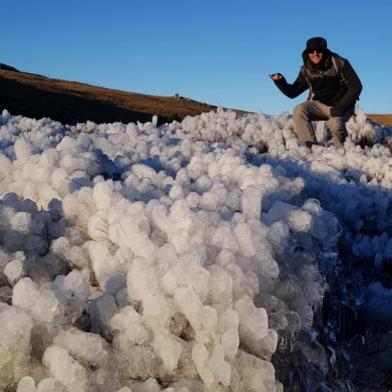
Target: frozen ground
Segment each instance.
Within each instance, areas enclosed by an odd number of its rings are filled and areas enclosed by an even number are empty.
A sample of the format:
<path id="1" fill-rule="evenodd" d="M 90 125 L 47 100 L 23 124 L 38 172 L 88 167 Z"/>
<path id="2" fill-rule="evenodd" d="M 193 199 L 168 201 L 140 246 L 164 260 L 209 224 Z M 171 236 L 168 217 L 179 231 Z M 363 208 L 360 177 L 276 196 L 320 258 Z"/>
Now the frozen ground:
<path id="1" fill-rule="evenodd" d="M 344 242 L 352 255 L 367 262 L 377 277 L 392 267 L 392 157 L 386 142 L 392 130 L 372 125 L 361 111 L 348 125 L 350 137 L 343 152 L 327 146 L 301 147 L 294 136 L 292 119 L 286 114 L 271 117 L 260 114 L 237 117 L 234 112 L 220 110 L 158 127 L 156 118 L 146 124 L 80 124 L 68 127 L 49 119 L 35 120 L 3 112 L 0 123 L 0 390 L 24 392 L 93 391 L 111 392 L 180 391 L 283 391 L 271 360 L 281 336 L 295 337 L 304 332 L 312 336 L 313 313 L 321 307 L 328 285 L 326 279 L 341 262 L 337 240 Z M 382 305 L 384 319 L 392 316 L 392 291 L 374 278 L 358 294 L 357 300 L 366 303 L 368 312 Z M 375 144 L 362 149 L 358 144 L 363 138 Z M 320 141 L 324 136 L 323 123 L 316 129 Z"/>

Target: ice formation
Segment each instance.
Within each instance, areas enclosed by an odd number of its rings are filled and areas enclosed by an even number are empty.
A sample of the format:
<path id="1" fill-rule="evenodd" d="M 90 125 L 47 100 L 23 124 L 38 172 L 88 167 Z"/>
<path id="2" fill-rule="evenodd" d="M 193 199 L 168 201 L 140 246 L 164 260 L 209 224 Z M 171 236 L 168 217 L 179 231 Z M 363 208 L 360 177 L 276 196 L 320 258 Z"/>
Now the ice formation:
<path id="1" fill-rule="evenodd" d="M 333 266 L 337 256 L 336 245 L 339 236 L 344 235 L 356 255 L 372 258 L 379 269 L 392 262 L 391 216 L 392 162 L 390 150 L 380 142 L 390 134 L 389 130 L 371 125 L 360 111 L 348 124 L 350 137 L 343 152 L 327 146 L 302 147 L 294 137 L 292 120 L 287 114 L 271 117 L 256 113 L 239 117 L 234 112 L 220 110 L 158 127 L 156 120 L 145 124 L 97 124 L 90 122 L 69 127 L 48 119 L 35 120 L 3 112 L 0 123 L 0 389 L 13 389 L 21 392 L 88 391 L 116 392 L 161 391 L 283 391 L 271 362 L 280 334 L 295 334 L 312 326 L 314 311 L 322 302 L 326 285 L 322 272 Z M 374 147 L 362 149 L 355 143 L 364 137 L 375 142 Z M 268 153 L 258 154 L 259 145 L 268 145 Z M 324 131 L 321 124 L 317 130 L 320 138 Z"/>

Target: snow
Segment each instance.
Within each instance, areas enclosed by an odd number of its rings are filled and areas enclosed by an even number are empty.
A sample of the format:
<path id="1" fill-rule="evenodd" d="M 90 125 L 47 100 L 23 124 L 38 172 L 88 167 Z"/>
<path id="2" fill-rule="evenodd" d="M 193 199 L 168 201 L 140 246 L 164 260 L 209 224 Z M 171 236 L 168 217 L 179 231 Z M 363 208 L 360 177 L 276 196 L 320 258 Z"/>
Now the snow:
<path id="1" fill-rule="evenodd" d="M 379 272 L 392 262 L 391 214 L 392 166 L 391 150 L 382 142 L 391 135 L 392 131 L 369 123 L 361 110 L 348 124 L 349 137 L 342 152 L 331 146 L 314 146 L 311 150 L 300 145 L 294 136 L 292 119 L 286 114 L 275 116 L 252 114 L 242 116 L 220 109 L 158 127 L 156 118 L 145 124 L 97 124 L 89 122 L 70 127 L 48 119 L 36 120 L 10 114 L 4 110 L 0 122 L 0 388 L 22 391 L 176 391 L 283 391 L 271 362 L 280 334 L 295 335 L 312 327 L 314 312 L 321 306 L 327 285 L 323 274 L 340 261 L 336 242 L 342 237 L 356 256 L 372 261 Z M 373 282 L 364 290 L 370 304 L 387 303 L 392 296 L 389 289 Z M 363 137 L 376 143 L 371 147 L 361 148 L 358 143 Z M 251 146 L 268 145 L 268 152 L 263 154 Z M 318 124 L 317 136 L 325 135 L 323 124 Z"/>

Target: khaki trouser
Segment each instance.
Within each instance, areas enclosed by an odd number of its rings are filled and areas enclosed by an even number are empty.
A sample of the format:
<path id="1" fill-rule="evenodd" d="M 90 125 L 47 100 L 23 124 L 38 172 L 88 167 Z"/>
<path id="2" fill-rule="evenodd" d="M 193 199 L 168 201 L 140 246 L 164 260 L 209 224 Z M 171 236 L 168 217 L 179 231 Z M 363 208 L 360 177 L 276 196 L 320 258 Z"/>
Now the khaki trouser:
<path id="1" fill-rule="evenodd" d="M 337 147 L 342 147 L 347 135 L 345 124 L 354 113 L 353 109 L 347 110 L 342 117 L 330 117 L 330 111 L 331 107 L 324 104 L 318 101 L 313 101 L 309 100 L 296 106 L 293 111 L 293 119 L 298 139 L 307 142 L 315 142 L 316 140 L 314 130 L 311 121 L 327 121 L 327 127 L 329 130 L 332 137 L 332 141 Z"/>

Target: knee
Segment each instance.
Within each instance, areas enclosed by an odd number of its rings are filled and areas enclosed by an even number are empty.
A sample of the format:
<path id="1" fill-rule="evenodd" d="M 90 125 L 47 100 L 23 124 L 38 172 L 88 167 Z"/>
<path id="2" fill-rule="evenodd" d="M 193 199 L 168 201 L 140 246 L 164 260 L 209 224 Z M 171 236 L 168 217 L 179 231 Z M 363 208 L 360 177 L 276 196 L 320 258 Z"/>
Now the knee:
<path id="1" fill-rule="evenodd" d="M 307 116 L 307 110 L 306 103 L 302 103 L 297 105 L 293 108 L 293 117 L 295 118 Z"/>

